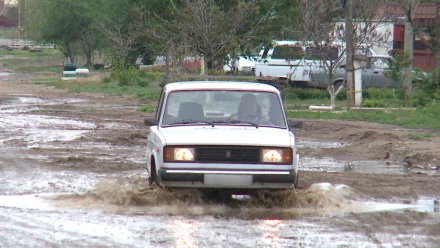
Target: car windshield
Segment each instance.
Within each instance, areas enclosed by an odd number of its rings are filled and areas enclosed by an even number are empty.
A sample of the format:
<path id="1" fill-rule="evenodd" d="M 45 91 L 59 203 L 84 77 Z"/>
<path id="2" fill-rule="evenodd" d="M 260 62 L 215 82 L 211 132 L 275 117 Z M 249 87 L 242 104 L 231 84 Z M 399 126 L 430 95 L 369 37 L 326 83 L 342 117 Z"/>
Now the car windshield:
<path id="1" fill-rule="evenodd" d="M 166 106 L 163 111 L 161 122 L 161 126 L 188 125 L 210 125 L 214 126 L 221 125 L 233 125 L 254 126 L 258 128 L 260 126 L 271 127 L 286 128 L 286 122 L 280 99 L 278 95 L 272 92 L 252 91 L 208 90 L 186 90 L 182 91 L 176 91 L 169 93 L 166 99 Z"/>
<path id="2" fill-rule="evenodd" d="M 275 46 L 273 50 L 271 58 L 274 59 L 278 59 L 293 60 L 302 59 L 303 56 L 302 47 L 284 46 Z"/>

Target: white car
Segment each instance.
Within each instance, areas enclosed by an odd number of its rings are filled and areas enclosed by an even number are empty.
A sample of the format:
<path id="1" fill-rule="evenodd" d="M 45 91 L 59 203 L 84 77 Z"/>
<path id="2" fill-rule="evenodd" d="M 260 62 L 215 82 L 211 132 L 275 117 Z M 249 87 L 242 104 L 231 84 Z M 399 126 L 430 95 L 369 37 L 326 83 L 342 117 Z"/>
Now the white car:
<path id="1" fill-rule="evenodd" d="M 145 119 L 145 124 L 150 127 L 147 144 L 146 157 L 150 184 L 155 183 L 167 188 L 190 188 L 220 190 L 228 190 L 231 194 L 238 193 L 245 193 L 257 189 L 284 189 L 293 188 L 298 185 L 298 170 L 299 156 L 294 134 L 290 130 L 281 99 L 280 92 L 274 87 L 266 84 L 242 82 L 194 81 L 188 82 L 171 83 L 164 86 L 160 99 L 155 118 Z M 256 100 L 255 116 L 246 115 L 243 120 L 239 110 L 246 97 Z"/>

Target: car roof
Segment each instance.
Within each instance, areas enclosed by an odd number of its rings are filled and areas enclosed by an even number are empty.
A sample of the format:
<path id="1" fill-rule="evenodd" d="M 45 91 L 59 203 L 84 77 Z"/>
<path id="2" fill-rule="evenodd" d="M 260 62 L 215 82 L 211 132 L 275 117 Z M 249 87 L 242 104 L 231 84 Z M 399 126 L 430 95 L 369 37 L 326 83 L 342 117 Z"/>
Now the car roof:
<path id="1" fill-rule="evenodd" d="M 270 85 L 262 83 L 247 82 L 225 81 L 187 81 L 183 82 L 178 82 L 170 83 L 164 86 L 164 90 L 168 92 L 170 91 L 185 90 L 235 90 L 264 91 L 271 92 L 279 94 L 279 90 L 276 88 Z"/>

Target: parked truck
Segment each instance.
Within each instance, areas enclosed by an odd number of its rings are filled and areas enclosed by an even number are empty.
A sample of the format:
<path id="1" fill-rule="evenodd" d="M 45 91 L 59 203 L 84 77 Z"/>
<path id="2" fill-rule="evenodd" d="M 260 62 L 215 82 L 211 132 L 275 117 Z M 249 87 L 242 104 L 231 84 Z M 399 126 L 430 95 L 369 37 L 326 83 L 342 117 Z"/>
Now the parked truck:
<path id="1" fill-rule="evenodd" d="M 313 42 L 291 41 L 273 41 L 270 45 L 266 46 L 262 52 L 260 57 L 255 64 L 255 75 L 259 81 L 280 86 L 287 86 L 306 87 L 310 86 L 310 74 L 313 70 L 321 68 L 326 68 L 326 63 L 334 63 L 333 69 L 346 62 L 343 56 L 345 53 L 345 44 L 342 42 L 334 42 L 330 47 L 325 50 L 318 50 Z M 375 51 L 367 45 L 358 46 L 358 52 L 365 54 L 375 54 Z"/>
<path id="2" fill-rule="evenodd" d="M 360 70 L 362 70 L 362 74 L 361 78 L 362 82 L 362 88 L 381 88 L 394 87 L 398 88 L 402 86 L 402 80 L 393 80 L 388 73 L 391 67 L 392 63 L 395 63 L 394 58 L 389 55 L 380 55 L 376 54 L 367 56 L 367 61 L 362 63 Z M 317 88 L 327 88 L 329 85 L 329 71 L 323 68 L 316 68 L 310 71 L 310 77 L 309 86 Z M 337 88 L 344 82 L 345 76 L 345 64 L 341 64 L 332 71 L 332 84 Z M 430 74 L 413 71 L 413 82 L 418 82 Z"/>

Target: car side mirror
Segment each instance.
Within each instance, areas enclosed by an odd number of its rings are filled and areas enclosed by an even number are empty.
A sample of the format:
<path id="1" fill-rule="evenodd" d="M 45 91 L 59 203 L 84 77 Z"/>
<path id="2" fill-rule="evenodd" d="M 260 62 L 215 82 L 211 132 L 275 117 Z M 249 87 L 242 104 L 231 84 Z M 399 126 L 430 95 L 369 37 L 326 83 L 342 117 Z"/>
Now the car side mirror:
<path id="1" fill-rule="evenodd" d="M 144 119 L 144 124 L 147 126 L 153 126 L 158 124 L 158 121 L 154 118 L 148 118 Z"/>

